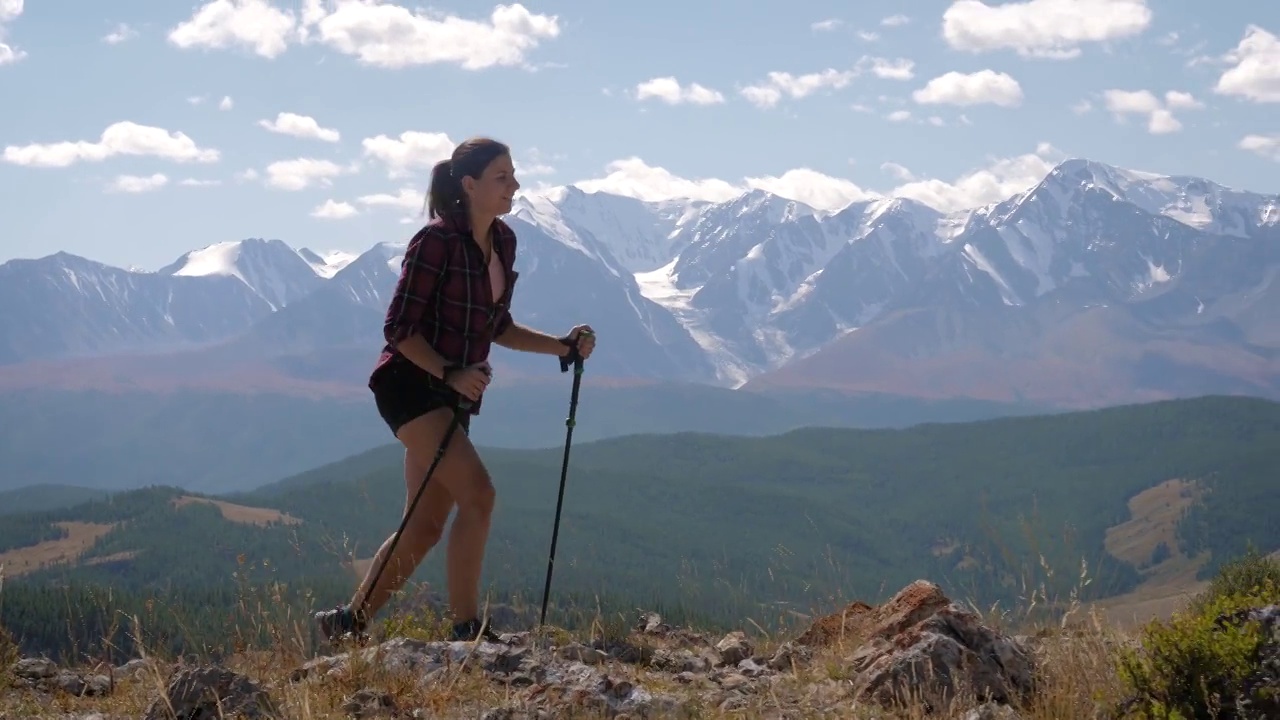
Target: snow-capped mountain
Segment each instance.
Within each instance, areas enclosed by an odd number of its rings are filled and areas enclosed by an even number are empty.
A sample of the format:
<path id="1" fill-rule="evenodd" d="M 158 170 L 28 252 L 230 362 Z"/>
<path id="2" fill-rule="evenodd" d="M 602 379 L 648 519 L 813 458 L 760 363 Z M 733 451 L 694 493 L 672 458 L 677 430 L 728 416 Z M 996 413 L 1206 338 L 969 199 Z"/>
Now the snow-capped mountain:
<path id="1" fill-rule="evenodd" d="M 0 266 L 0 336 L 0 364 L 129 352 L 152 352 L 194 347 L 221 340 L 243 331 L 272 312 L 271 305 L 238 278 L 221 275 L 198 277 L 129 271 L 61 252 L 43 258 L 12 260 Z"/>
<path id="2" fill-rule="evenodd" d="M 570 187 L 520 196 L 508 220 L 520 237 L 516 320 L 554 333 L 587 321 L 602 335 L 595 373 L 753 386 L 800 385 L 965 394 L 965 382 L 976 388 L 1003 374 L 999 362 L 1019 362 L 1027 379 L 1050 373 L 1098 373 L 1089 358 L 1109 358 L 1099 388 L 1137 377 L 1152 388 L 1240 387 L 1280 389 L 1280 280 L 1280 197 L 1230 189 L 1201 178 L 1159 176 L 1075 158 L 1059 164 L 1038 184 L 997 204 L 945 214 L 910 199 L 890 198 L 855 203 L 830 213 L 756 189 L 723 203 L 682 200 L 653 203 Z M 255 353 L 323 355 L 327 348 L 373 356 L 381 342 L 381 318 L 398 274 L 404 243 L 380 243 L 357 255 L 295 251 L 281 241 L 242 240 L 193 251 L 158 273 L 131 273 L 60 255 L 36 261 L 14 261 L 0 268 L 0 297 L 27 311 L 7 316 L 3 337 L 13 360 L 222 341 Z M 157 324 L 150 306 L 135 308 L 134 284 L 181 282 L 182 291 L 206 296 L 203 312 Z M 48 303 L 77 287 L 101 288 L 93 309 Z M 57 325 L 73 340 L 42 344 L 32 340 L 35 329 Z M 546 360 L 505 353 L 498 362 L 530 368 Z M 82 263 L 73 274 L 56 268 L 74 261 Z"/>
<path id="3" fill-rule="evenodd" d="M 266 240 L 254 238 L 244 240 L 223 242 L 186 253 L 174 262 L 158 271 L 162 275 L 193 277 L 208 277 L 217 276 L 235 278 L 243 283 L 276 310 L 299 298 L 304 297 L 319 287 L 324 276 L 330 273 L 332 266 L 310 250 L 305 255 L 279 239 Z"/>

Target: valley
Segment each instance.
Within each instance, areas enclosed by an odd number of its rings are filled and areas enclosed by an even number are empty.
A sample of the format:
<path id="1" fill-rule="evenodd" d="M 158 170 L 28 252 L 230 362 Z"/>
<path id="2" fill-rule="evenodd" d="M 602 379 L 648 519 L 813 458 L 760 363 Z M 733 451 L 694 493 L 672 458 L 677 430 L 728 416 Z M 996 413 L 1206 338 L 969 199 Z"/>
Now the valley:
<path id="1" fill-rule="evenodd" d="M 751 617 L 766 627 L 802 621 L 855 597 L 871 603 L 920 577 L 931 577 L 951 595 L 980 606 L 1037 607 L 1050 618 L 1066 609 L 1068 597 L 1096 605 L 1117 622 L 1139 622 L 1175 608 L 1225 561 L 1255 547 L 1267 553 L 1280 550 L 1280 535 L 1262 508 L 1274 506 L 1280 473 L 1280 404 L 1255 398 L 1208 397 L 1064 413 L 885 429 L 808 428 L 750 438 L 697 432 L 641 434 L 575 444 L 556 578 L 557 613 L 568 623 L 592 607 L 625 613 L 637 604 L 712 625 Z M 202 494 L 161 486 L 113 493 L 106 498 L 6 517 L 0 548 L 9 567 L 4 612 L 44 587 L 113 588 L 121 604 L 177 593 L 182 605 L 232 606 L 240 594 L 291 588 L 287 606 L 295 613 L 330 605 L 348 594 L 368 556 L 398 521 L 403 494 L 399 446 L 385 445 L 245 492 Z M 485 448 L 481 451 L 495 478 L 499 499 L 484 582 L 490 600 L 519 614 L 538 602 L 559 469 L 560 450 Z M 414 577 L 415 588 L 403 602 L 422 602 L 442 581 L 443 555 L 435 552 Z"/>

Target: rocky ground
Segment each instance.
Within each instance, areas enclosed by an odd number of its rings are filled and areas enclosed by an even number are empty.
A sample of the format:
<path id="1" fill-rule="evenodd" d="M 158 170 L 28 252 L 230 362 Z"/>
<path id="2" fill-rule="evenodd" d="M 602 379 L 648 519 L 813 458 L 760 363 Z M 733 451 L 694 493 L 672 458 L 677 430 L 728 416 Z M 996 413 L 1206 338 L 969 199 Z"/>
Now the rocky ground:
<path id="1" fill-rule="evenodd" d="M 1110 640 L 1104 634 L 1078 631 L 1013 637 L 984 622 L 982 617 L 945 597 L 936 585 L 919 580 L 877 608 L 859 602 L 818 621 L 797 637 L 763 643 L 737 631 L 719 638 L 665 624 L 656 614 L 645 613 L 623 637 L 576 640 L 561 632 L 504 634 L 504 643 L 443 642 L 401 637 L 303 660 L 276 653 L 247 654 L 223 665 L 138 659 L 117 668 L 64 669 L 40 658 L 23 658 L 10 670 L 11 686 L 0 706 L 0 718 L 200 718 L 238 717 L 325 718 L 480 718 L 487 720 L 596 717 L 609 718 L 920 718 L 929 717 L 974 720 L 1105 717 L 1118 701 L 1115 674 L 1105 660 Z M 1277 680 L 1259 677 L 1259 687 Z"/>

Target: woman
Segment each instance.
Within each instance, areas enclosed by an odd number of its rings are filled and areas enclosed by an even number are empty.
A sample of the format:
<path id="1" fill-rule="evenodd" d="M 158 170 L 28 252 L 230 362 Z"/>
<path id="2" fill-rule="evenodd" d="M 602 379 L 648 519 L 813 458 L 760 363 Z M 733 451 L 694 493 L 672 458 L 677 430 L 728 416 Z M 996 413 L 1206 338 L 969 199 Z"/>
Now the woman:
<path id="1" fill-rule="evenodd" d="M 384 324 L 386 343 L 369 381 L 380 414 L 405 449 L 406 514 L 441 443 L 460 399 L 470 401 L 471 407 L 463 412 L 463 432 L 454 434 L 374 588 L 370 586 L 393 538 L 383 543 L 350 604 L 315 614 L 323 635 L 332 640 L 346 633 L 362 634 L 370 617 L 399 589 L 441 537 L 453 506 L 459 508 L 449 536 L 446 564 L 449 605 L 454 618 L 453 640 L 497 639 L 479 620 L 478 598 L 482 562 L 496 495 L 486 468 L 469 440 L 469 416 L 478 414 L 491 374 L 487 360 L 492 342 L 513 350 L 567 357 L 575 346 L 583 359 L 591 356 L 595 335 L 582 324 L 560 339 L 514 323 L 509 306 L 518 273 L 513 269 L 517 237 L 498 216 L 510 212 L 518 184 L 508 146 L 487 138 L 472 138 L 457 146 L 451 157 L 434 166 L 428 198 L 431 220 L 409 242 Z"/>

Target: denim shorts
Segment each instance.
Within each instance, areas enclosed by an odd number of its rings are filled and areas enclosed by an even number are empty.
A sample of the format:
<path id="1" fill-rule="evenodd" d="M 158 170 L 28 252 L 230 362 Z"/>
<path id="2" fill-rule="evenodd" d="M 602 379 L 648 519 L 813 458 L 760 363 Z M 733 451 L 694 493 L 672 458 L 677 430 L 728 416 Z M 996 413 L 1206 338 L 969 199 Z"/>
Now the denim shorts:
<path id="1" fill-rule="evenodd" d="M 437 409 L 456 407 L 457 393 L 448 388 L 437 378 L 410 361 L 397 357 L 375 371 L 370 383 L 379 414 L 394 435 L 407 423 Z M 469 435 L 471 413 L 465 410 L 462 414 L 461 429 Z"/>

